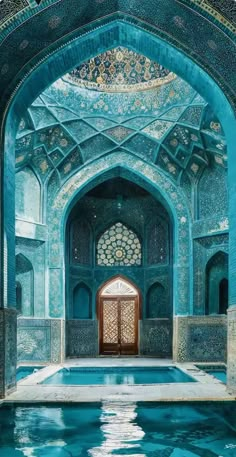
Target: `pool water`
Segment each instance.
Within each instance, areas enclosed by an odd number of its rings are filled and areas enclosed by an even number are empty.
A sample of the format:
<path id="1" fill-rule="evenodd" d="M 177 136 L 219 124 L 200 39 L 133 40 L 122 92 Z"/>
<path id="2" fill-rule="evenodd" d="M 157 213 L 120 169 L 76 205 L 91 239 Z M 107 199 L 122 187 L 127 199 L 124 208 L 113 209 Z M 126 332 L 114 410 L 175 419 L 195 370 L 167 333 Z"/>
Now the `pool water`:
<path id="1" fill-rule="evenodd" d="M 101 404 L 87 404 L 55 406 L 5 406 L 0 409 L 0 457 L 110 457 L 114 456 L 145 457 L 236 457 L 236 402 L 214 403 L 155 403 L 113 402 L 109 401 Z"/>
<path id="2" fill-rule="evenodd" d="M 102 368 L 98 367 L 94 368 L 89 368 L 85 367 L 83 368 L 74 367 L 70 368 L 65 368 L 59 371 L 42 382 L 43 384 L 66 385 L 104 385 L 139 384 L 154 384 L 158 383 L 195 382 L 194 379 L 175 367 L 127 367 L 111 368 L 113 367 Z"/>
<path id="3" fill-rule="evenodd" d="M 16 373 L 16 381 L 18 382 L 22 379 L 41 369 L 45 367 L 42 366 L 21 366 L 17 368 Z"/>
<path id="4" fill-rule="evenodd" d="M 207 373 L 213 376 L 222 382 L 226 384 L 227 380 L 227 375 L 225 370 L 221 369 L 222 370 L 216 369 L 218 370 L 206 370 Z"/>
<path id="5" fill-rule="evenodd" d="M 226 384 L 227 382 L 227 373 L 225 365 L 221 364 L 217 365 L 213 365 L 207 364 L 205 365 L 196 365 L 199 369 L 204 371 L 208 374 L 212 375 L 213 376 L 222 382 Z"/>

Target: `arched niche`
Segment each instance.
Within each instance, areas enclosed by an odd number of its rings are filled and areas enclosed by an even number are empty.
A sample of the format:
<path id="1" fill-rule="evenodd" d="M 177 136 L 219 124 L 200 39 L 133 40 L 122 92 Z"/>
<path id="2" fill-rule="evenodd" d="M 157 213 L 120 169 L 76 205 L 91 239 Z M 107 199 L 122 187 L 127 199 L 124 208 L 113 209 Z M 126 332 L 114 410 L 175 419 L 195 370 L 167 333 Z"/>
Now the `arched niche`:
<path id="1" fill-rule="evenodd" d="M 34 273 L 32 264 L 29 259 L 28 259 L 22 254 L 20 253 L 16 255 L 16 283 L 18 286 L 18 299 L 20 300 L 18 304 L 20 307 L 22 316 L 29 317 L 34 315 Z"/>
<path id="2" fill-rule="evenodd" d="M 16 281 L 16 308 L 19 314 L 22 314 L 22 286 L 20 282 L 18 281 Z"/>
<path id="3" fill-rule="evenodd" d="M 65 306 L 62 298 L 64 295 L 62 288 L 64 283 L 61 279 L 62 271 L 62 260 L 58 246 L 58 242 L 62 247 L 64 244 L 64 235 L 68 216 L 78 200 L 97 184 L 105 182 L 109 178 L 117 173 L 124 178 L 136 182 L 145 189 L 155 198 L 164 205 L 170 217 L 173 233 L 173 242 L 175 246 L 173 261 L 176 265 L 173 276 L 174 286 L 176 290 L 175 301 L 175 313 L 189 314 L 191 307 L 192 298 L 190 295 L 189 280 L 192 246 L 190 242 L 190 221 L 191 217 L 187 205 L 185 205 L 185 196 L 181 189 L 177 187 L 174 183 L 170 183 L 164 174 L 154 166 L 132 156 L 123 151 L 116 151 L 108 156 L 99 158 L 92 163 L 86 166 L 86 170 L 80 170 L 63 185 L 50 208 L 48 217 L 49 221 L 54 221 L 49 226 L 50 281 L 57 284 L 57 294 L 53 293 L 50 297 L 50 315 L 53 317 L 60 317 L 64 312 Z M 61 303 L 60 311 L 58 304 Z M 143 172 L 145 166 L 145 175 Z M 184 232 L 185 236 L 181 236 Z"/>
<path id="4" fill-rule="evenodd" d="M 40 222 L 40 205 L 41 195 L 40 184 L 36 176 L 31 168 L 27 167 L 22 170 L 16 173 L 16 188 L 15 192 L 16 210 L 16 217 L 28 220 L 34 222 Z"/>
<path id="5" fill-rule="evenodd" d="M 74 287 L 73 294 L 73 301 L 72 318 L 75 319 L 89 319 L 93 316 L 92 315 L 91 291 L 87 285 L 82 282 L 78 284 Z"/>
<path id="6" fill-rule="evenodd" d="M 219 314 L 227 314 L 228 302 L 228 279 L 226 278 L 224 278 L 220 281 L 219 286 Z"/>
<path id="7" fill-rule="evenodd" d="M 160 282 L 155 282 L 149 289 L 147 293 L 146 302 L 146 317 L 149 318 L 170 318 L 169 302 L 168 291 Z"/>
<path id="8" fill-rule="evenodd" d="M 205 310 L 206 314 L 225 314 L 228 306 L 227 299 L 228 301 L 228 254 L 224 252 L 220 251 L 212 256 L 209 260 L 206 266 L 206 306 Z"/>

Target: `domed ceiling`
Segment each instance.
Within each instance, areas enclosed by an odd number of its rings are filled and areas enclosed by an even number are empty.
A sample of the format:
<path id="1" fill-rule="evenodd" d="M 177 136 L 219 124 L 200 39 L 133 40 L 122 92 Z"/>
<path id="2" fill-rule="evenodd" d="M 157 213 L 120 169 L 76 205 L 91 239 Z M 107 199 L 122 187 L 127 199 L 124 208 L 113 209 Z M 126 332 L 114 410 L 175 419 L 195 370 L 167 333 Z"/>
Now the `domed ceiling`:
<path id="1" fill-rule="evenodd" d="M 226 143 L 223 130 L 217 118 L 205 101 L 192 87 L 183 80 L 149 59 L 125 48 L 119 47 L 98 56 L 85 63 L 54 83 L 35 100 L 20 123 L 16 140 L 16 166 L 17 170 L 30 166 L 42 182 L 57 180 L 62 183 L 82 166 L 103 155 L 122 150 L 139 157 L 158 166 L 174 180 L 180 183 L 184 175 L 193 182 L 199 179 L 204 169 L 212 161 L 223 168 L 227 167 L 227 156 Z"/>
<path id="2" fill-rule="evenodd" d="M 96 90 L 114 92 L 121 92 L 133 90 L 136 91 L 156 87 L 169 82 L 173 80 L 176 76 L 168 70 L 157 63 L 144 56 L 124 47 L 117 47 L 101 54 L 93 58 L 79 66 L 69 73 L 65 75 L 63 79 L 74 84 Z"/>

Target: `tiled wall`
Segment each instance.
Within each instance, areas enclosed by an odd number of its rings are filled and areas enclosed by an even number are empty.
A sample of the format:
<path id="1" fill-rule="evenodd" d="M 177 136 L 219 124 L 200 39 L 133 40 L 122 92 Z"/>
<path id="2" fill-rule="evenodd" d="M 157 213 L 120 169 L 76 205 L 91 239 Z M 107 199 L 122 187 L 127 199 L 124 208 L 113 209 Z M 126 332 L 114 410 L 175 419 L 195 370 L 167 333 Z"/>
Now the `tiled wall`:
<path id="1" fill-rule="evenodd" d="M 98 320 L 69 320 L 66 324 L 66 355 L 69 357 L 94 357 L 98 355 Z"/>
<path id="2" fill-rule="evenodd" d="M 149 356 L 153 356 L 163 358 L 172 358 L 172 332 L 173 332 L 171 319 L 147 319 L 140 322 L 140 355 Z"/>
<path id="3" fill-rule="evenodd" d="M 174 317 L 174 359 L 179 362 L 226 362 L 227 352 L 227 316 L 190 316 L 188 317 Z"/>
<path id="4" fill-rule="evenodd" d="M 0 398 L 5 396 L 6 393 L 15 387 L 15 374 L 17 359 L 15 348 L 16 348 L 16 311 L 13 309 L 1 309 L 0 312 Z"/>
<path id="5" fill-rule="evenodd" d="M 43 362 L 60 363 L 64 356 L 64 349 L 63 351 L 64 343 L 64 324 L 62 320 L 50 319 L 45 320 L 43 319 L 30 319 L 18 318 L 17 326 L 18 328 L 17 340 L 18 362 Z"/>

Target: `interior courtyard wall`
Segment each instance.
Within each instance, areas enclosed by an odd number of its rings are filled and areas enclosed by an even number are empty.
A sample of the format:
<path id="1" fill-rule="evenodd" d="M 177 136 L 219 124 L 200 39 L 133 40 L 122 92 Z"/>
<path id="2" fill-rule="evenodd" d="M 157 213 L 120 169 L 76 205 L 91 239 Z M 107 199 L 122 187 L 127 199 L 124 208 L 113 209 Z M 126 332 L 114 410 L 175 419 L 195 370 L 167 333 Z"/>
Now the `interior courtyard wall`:
<path id="1" fill-rule="evenodd" d="M 54 194 L 55 193 L 58 185 L 59 185 L 60 181 L 57 174 L 54 173 L 52 176 L 50 183 L 50 186 L 52 182 Z M 49 90 L 48 95 L 51 96 L 55 96 L 52 98 L 55 98 L 56 93 L 54 88 L 52 94 Z M 67 95 L 67 105 L 69 101 L 69 105 L 67 106 L 70 106 L 70 96 Z M 153 353 L 153 349 L 151 347 L 152 345 L 148 343 L 147 343 L 149 346 L 149 351 L 152 351 Z M 74 167 L 78 166 L 78 164 L 75 160 L 74 163 Z M 192 211 L 193 213 L 197 211 L 194 207 Z M 198 205 L 198 195 L 197 197 L 196 208 Z M 194 202 L 191 201 L 190 203 L 194 206 Z M 155 325 L 155 321 L 154 320 L 152 325 Z M 66 164 L 64 164 L 64 168 L 66 168 Z M 212 171 L 211 178 L 214 173 Z M 73 327 L 75 327 L 75 323 L 74 322 Z M 86 345 L 81 345 L 84 347 L 86 347 Z M 77 354 L 80 354 L 79 350 Z M 139 280 L 140 282 L 140 278 L 139 276 Z M 196 312 L 195 310 L 194 308 L 194 312 Z M 136 279 L 137 281 L 137 278 L 133 278 Z M 150 321 L 149 324 L 150 326 Z M 84 322 L 83 325 L 84 327 Z"/>

